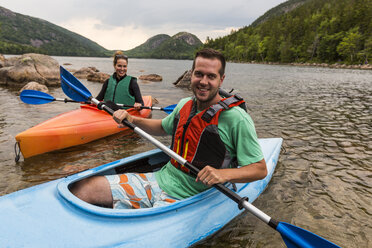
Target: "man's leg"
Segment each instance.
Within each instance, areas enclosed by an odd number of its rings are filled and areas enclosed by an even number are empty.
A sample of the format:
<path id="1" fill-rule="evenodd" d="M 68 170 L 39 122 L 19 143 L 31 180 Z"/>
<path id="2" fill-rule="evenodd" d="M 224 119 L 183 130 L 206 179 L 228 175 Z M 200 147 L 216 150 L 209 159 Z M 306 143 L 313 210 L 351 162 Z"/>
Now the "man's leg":
<path id="1" fill-rule="evenodd" d="M 109 183 L 107 179 L 103 176 L 93 176 L 95 177 L 90 177 L 79 181 L 73 184 L 70 190 L 75 196 L 88 203 L 100 206 L 112 208 L 113 206 L 113 202 L 112 195 Z"/>

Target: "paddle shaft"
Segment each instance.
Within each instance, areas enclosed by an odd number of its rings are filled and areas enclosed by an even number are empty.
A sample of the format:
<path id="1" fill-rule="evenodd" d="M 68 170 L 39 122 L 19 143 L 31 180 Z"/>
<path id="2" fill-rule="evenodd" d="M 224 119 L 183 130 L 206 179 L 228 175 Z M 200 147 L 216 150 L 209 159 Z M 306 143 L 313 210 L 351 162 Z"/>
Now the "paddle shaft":
<path id="1" fill-rule="evenodd" d="M 199 172 L 200 170 L 186 160 L 178 154 L 141 129 L 134 124 L 125 119 L 122 122 L 122 123 L 132 129 L 136 133 L 142 137 L 150 141 L 154 145 L 160 149 L 170 157 L 174 159 L 181 164 L 187 167 L 195 177 Z M 272 225 L 271 217 L 267 215 L 248 202 L 247 198 L 243 198 L 225 186 L 219 183 L 212 186 L 224 194 L 234 201 L 239 204 L 239 208 L 244 208 L 266 223 L 275 229 L 274 225 Z M 100 104 L 98 100 L 91 98 L 90 100 L 95 104 L 110 114 L 113 115 L 115 111 L 110 108 L 104 104 Z"/>
<path id="2" fill-rule="evenodd" d="M 61 101 L 67 103 L 67 102 L 80 103 L 89 103 L 87 102 L 81 102 L 65 98 L 64 99 L 60 98 L 55 98 L 54 101 Z"/>
<path id="3" fill-rule="evenodd" d="M 139 108 L 144 109 L 159 110 L 163 110 L 163 108 L 162 107 L 152 106 L 142 106 Z M 132 108 L 135 106 L 131 105 L 121 104 L 116 103 L 116 105 L 118 105 L 120 107 Z"/>
<path id="4" fill-rule="evenodd" d="M 55 98 L 54 101 L 61 101 L 66 103 L 68 102 L 79 103 L 90 104 L 89 100 L 88 102 L 81 102 L 73 100 L 72 100 L 65 98 L 64 99 L 60 98 Z M 164 108 L 155 106 L 140 106 L 141 109 L 145 109 L 158 110 L 164 110 Z M 134 106 L 133 105 L 117 104 L 120 107 L 130 108 L 134 108 Z"/>
<path id="5" fill-rule="evenodd" d="M 157 110 L 166 111 L 164 112 L 170 111 L 170 113 L 173 109 L 174 108 L 172 104 L 171 106 L 166 107 L 166 108 L 154 106 L 140 106 L 140 109 L 146 109 Z M 92 103 L 88 101 L 86 102 L 79 102 L 74 100 L 66 99 L 68 98 L 62 99 L 55 98 L 52 100 L 57 101 L 62 101 L 66 103 L 67 102 L 82 103 L 89 104 Z M 134 108 L 134 106 L 133 105 L 119 104 L 115 104 L 118 106 L 122 108 Z"/>
<path id="6" fill-rule="evenodd" d="M 114 111 L 110 108 L 104 104 L 100 103 L 97 99 L 93 98 L 90 92 L 71 74 L 62 67 L 61 68 L 61 76 L 62 82 L 66 82 L 68 88 L 62 87 L 65 93 L 72 98 L 77 97 L 78 99 L 82 99 L 87 100 L 92 102 L 96 105 L 110 114 L 113 115 Z M 168 155 L 173 158 L 178 162 L 190 169 L 190 170 L 194 175 L 198 174 L 199 170 L 186 160 L 170 149 L 138 127 L 125 119 L 122 122 L 136 133 L 150 141 L 154 145 L 160 149 Z M 275 229 L 277 225 L 269 223 L 278 223 L 275 221 L 271 221 L 271 217 L 267 215 L 258 209 L 248 202 L 247 198 L 241 198 L 240 196 L 221 184 L 215 184 L 214 187 L 221 192 L 239 204 L 239 207 L 243 207 L 249 211 L 257 217 Z M 229 96 L 230 94 L 220 89 L 219 91 L 221 95 Z M 72 83 L 64 76 L 68 76 L 75 83 Z"/>

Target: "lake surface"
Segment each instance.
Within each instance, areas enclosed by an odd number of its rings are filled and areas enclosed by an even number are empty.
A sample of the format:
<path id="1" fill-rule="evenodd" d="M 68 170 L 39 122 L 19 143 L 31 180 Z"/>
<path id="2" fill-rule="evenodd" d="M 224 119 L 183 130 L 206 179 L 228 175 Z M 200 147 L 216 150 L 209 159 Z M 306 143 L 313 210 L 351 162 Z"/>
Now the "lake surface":
<path id="1" fill-rule="evenodd" d="M 242 64 L 228 63 L 223 88 L 227 90 L 231 89 L 243 96 L 247 103 L 248 111 L 255 122 L 257 133 L 260 138 L 275 137 L 282 137 L 284 141 L 280 159 L 271 182 L 263 194 L 254 202 L 255 206 L 274 218 L 302 227 L 344 247 L 372 247 L 372 71 L 269 65 Z M 128 132 L 106 138 L 83 145 L 33 157 L 16 163 L 14 149 L 15 135 L 33 126 L 58 114 L 78 108 L 78 104 L 55 102 L 38 106 L 23 104 L 18 96 L 18 88 L 10 88 L 0 87 L 0 103 L 2 107 L 0 114 L 0 196 L 28 187 L 55 179 L 128 156 L 155 148 L 150 143 L 135 134 Z M 154 73 L 163 76 L 163 82 L 138 82 L 143 95 L 151 95 L 159 101 L 158 106 L 166 106 L 177 103 L 179 99 L 191 95 L 188 90 L 176 88 L 173 84 L 179 76 L 191 67 L 193 61 L 137 59 L 129 59 L 128 75 L 137 76 Z M 217 234 L 197 245 L 196 247 L 285 247 L 280 235 L 249 213 L 245 212 L 230 223 Z M 53 57 L 61 64 L 71 63 L 64 68 L 71 69 L 93 66 L 103 72 L 113 73 L 112 58 Z M 99 91 L 102 84 L 81 80 L 95 97 Z M 59 98 L 66 97 L 60 88 L 50 88 L 50 94 Z M 153 118 L 163 118 L 166 114 L 160 111 L 153 111 Z M 160 141 L 169 145 L 169 138 L 161 137 Z"/>

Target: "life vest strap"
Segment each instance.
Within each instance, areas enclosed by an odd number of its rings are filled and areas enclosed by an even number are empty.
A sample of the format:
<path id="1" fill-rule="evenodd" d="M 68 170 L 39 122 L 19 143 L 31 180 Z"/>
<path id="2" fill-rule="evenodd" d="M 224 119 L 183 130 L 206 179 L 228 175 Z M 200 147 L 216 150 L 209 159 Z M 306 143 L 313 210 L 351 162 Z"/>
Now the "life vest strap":
<path id="1" fill-rule="evenodd" d="M 221 110 L 224 109 L 224 110 L 228 110 L 231 108 L 230 105 L 243 100 L 240 96 L 238 96 L 234 95 L 234 96 L 227 98 L 226 98 L 211 106 L 205 111 L 201 118 L 205 121 L 209 123 L 215 115 L 216 114 Z"/>

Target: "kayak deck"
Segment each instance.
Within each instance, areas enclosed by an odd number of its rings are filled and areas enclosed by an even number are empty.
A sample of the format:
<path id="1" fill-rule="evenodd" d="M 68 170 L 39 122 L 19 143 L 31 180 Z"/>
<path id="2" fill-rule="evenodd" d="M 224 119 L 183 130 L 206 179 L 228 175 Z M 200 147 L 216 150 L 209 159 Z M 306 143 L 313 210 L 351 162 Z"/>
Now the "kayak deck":
<path id="1" fill-rule="evenodd" d="M 77 181 L 90 176 L 127 172 L 139 167 L 144 172 L 157 169 L 170 159 L 157 148 L 151 151 L 135 155 L 60 179 L 29 188 L 0 197 L 0 243 L 6 247 L 149 247 L 186 247 L 196 243 L 217 231 L 242 212 L 232 200 L 213 188 L 191 197 L 166 206 L 134 210 L 103 208 L 86 203 L 75 197 L 69 190 L 69 185 Z M 263 191 L 271 179 L 278 160 L 282 142 L 281 138 L 259 139 L 268 168 L 268 174 L 265 179 L 246 184 L 240 183 L 236 184 L 239 195 L 248 197 L 252 203 Z"/>
<path id="2" fill-rule="evenodd" d="M 123 131 L 128 129 L 127 127 L 123 128 L 118 128 L 118 125 L 109 114 L 102 110 L 97 109 L 97 107 L 90 105 L 81 105 L 79 109 L 60 114 L 16 135 L 15 139 L 18 143 L 21 151 L 24 158 L 26 158 L 40 154 L 86 143 Z M 137 111 L 132 108 L 127 111 L 133 115 L 148 118 L 151 114 L 151 109 L 144 109 Z M 152 96 L 143 96 L 144 106 L 152 106 Z"/>

